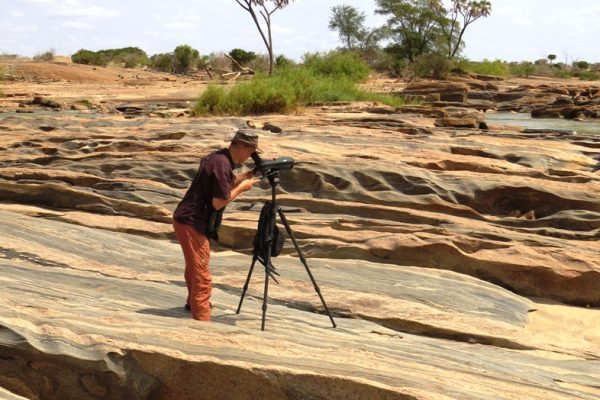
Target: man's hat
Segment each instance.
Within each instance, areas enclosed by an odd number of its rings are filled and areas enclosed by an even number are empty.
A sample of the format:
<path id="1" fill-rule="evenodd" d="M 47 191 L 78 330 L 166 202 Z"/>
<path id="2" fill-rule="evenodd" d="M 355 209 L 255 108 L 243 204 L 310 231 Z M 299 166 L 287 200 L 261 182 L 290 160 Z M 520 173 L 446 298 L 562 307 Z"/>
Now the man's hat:
<path id="1" fill-rule="evenodd" d="M 255 147 L 257 152 L 260 152 L 258 148 L 258 141 L 259 137 L 254 131 L 250 129 L 242 128 L 237 131 L 231 140 L 231 142 L 239 142 Z"/>

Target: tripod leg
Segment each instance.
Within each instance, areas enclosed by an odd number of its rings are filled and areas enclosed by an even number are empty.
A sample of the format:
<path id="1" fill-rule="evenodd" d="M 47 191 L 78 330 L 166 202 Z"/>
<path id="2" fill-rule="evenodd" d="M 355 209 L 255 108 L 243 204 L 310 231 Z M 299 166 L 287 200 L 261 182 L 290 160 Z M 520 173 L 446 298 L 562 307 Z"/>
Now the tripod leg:
<path id="1" fill-rule="evenodd" d="M 334 328 L 337 327 L 335 322 L 330 312 L 322 295 L 319 287 L 315 280 L 305 259 L 299 247 L 289 224 L 284 214 L 282 209 L 278 207 L 278 212 L 281 220 L 286 230 L 292 241 L 301 261 L 305 268 L 313 284 L 314 288 L 318 295 L 325 309 Z"/>
<path id="2" fill-rule="evenodd" d="M 244 285 L 243 290 L 238 307 L 236 313 L 237 314 L 241 313 L 240 312 L 243 301 L 248 288 L 250 279 L 253 272 L 254 266 L 257 259 L 257 255 L 254 255 L 253 258 L 249 271 L 247 278 Z"/>
<path id="3" fill-rule="evenodd" d="M 271 265 L 270 261 L 271 255 L 271 248 L 270 243 L 266 252 L 266 257 L 264 261 L 265 271 L 265 279 L 264 290 L 262 310 L 262 319 L 261 330 L 263 331 L 265 330 L 266 314 L 267 309 L 268 291 L 269 278 L 271 274 Z"/>

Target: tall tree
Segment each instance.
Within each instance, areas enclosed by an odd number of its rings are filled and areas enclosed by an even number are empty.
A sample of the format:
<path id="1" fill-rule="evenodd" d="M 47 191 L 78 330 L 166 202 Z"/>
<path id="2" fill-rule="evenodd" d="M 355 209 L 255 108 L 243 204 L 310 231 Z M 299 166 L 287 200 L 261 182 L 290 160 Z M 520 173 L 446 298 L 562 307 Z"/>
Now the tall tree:
<path id="1" fill-rule="evenodd" d="M 274 58 L 272 39 L 271 20 L 271 15 L 276 12 L 276 11 L 285 7 L 293 0 L 237 0 L 235 1 L 251 15 L 260 34 L 267 49 L 269 60 L 269 75 L 271 75 L 273 70 Z M 264 22 L 264 27 L 261 23 L 256 13 L 257 9 Z M 272 8 L 269 10 L 266 3 L 272 3 Z"/>
<path id="2" fill-rule="evenodd" d="M 347 50 L 351 50 L 361 43 L 366 30 L 364 27 L 364 22 L 366 17 L 364 13 L 353 7 L 348 5 L 336 5 L 331 8 L 332 14 L 329 23 L 329 29 L 331 30 L 338 31 L 339 37 L 345 44 Z"/>
<path id="3" fill-rule="evenodd" d="M 470 24 L 483 17 L 488 17 L 491 13 L 491 2 L 486 0 L 477 1 L 459 0 L 452 0 L 450 8 L 446 10 L 441 3 L 441 1 L 431 1 L 430 5 L 433 11 L 437 13 L 439 17 L 438 22 L 442 30 L 447 42 L 448 58 L 454 58 L 459 51 L 462 44 L 462 38 L 467 28 Z"/>
<path id="4" fill-rule="evenodd" d="M 439 3 L 439 0 L 376 0 L 377 8 L 375 11 L 377 14 L 388 15 L 387 25 L 392 35 L 396 42 L 393 46 L 397 49 L 398 55 L 407 59 L 411 62 L 414 62 L 416 58 L 423 54 L 436 50 L 439 40 L 441 34 L 439 24 L 439 16 L 435 10 L 437 6 L 433 8 L 432 3 Z"/>

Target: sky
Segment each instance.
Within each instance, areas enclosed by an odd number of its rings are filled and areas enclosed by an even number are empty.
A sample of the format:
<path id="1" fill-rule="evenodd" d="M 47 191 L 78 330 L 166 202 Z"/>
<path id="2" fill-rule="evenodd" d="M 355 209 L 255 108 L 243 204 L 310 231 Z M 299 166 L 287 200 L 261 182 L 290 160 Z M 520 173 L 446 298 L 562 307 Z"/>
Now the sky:
<path id="1" fill-rule="evenodd" d="M 70 55 L 80 49 L 96 50 L 133 46 L 141 48 L 149 55 L 173 51 L 178 45 L 187 44 L 199 50 L 201 54 L 224 52 L 237 48 L 264 54 L 266 50 L 250 15 L 233 0 L 0 0 L 0 54 L 5 53 L 29 57 L 54 49 L 56 55 Z M 463 54 L 471 60 L 498 59 L 509 61 L 533 61 L 554 53 L 559 61 L 569 63 L 580 60 L 600 63 L 600 0 L 491 0 L 493 13 L 487 18 L 478 20 L 469 26 L 464 37 L 466 46 Z M 383 26 L 387 17 L 374 14 L 376 0 L 294 0 L 289 6 L 272 14 L 274 52 L 299 61 L 305 52 L 326 51 L 342 46 L 337 34 L 327 28 L 332 6 L 344 4 L 355 7 L 366 15 L 366 27 Z"/>

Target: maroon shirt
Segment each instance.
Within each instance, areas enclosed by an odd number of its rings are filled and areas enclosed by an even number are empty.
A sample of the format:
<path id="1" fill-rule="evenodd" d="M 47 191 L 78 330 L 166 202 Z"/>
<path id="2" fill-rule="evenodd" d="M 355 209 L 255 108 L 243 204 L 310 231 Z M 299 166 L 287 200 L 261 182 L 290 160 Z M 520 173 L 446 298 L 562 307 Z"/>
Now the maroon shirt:
<path id="1" fill-rule="evenodd" d="M 181 223 L 193 226 L 198 232 L 205 233 L 209 214 L 212 209 L 212 200 L 214 197 L 226 199 L 230 198 L 230 191 L 235 180 L 235 175 L 233 174 L 234 162 L 228 149 L 223 149 L 212 153 L 203 158 L 200 163 L 199 169 L 194 178 L 191 185 L 175 210 L 173 216 L 175 220 Z"/>

